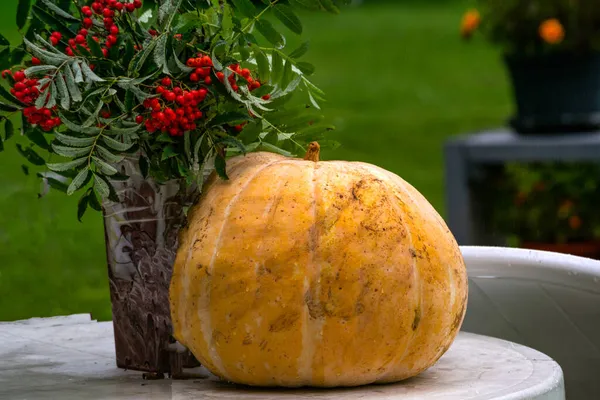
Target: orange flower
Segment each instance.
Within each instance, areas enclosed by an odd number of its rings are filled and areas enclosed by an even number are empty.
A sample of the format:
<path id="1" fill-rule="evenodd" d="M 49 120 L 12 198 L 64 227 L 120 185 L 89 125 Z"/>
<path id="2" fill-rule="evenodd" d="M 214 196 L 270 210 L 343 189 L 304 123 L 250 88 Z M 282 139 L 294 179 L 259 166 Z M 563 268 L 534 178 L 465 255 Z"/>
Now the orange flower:
<path id="1" fill-rule="evenodd" d="M 540 37 L 546 42 L 550 44 L 557 44 L 563 41 L 565 34 L 564 28 L 558 19 L 553 18 L 545 21 L 540 25 L 539 30 Z"/>
<path id="2" fill-rule="evenodd" d="M 478 27 L 481 21 L 481 17 L 479 11 L 473 9 L 466 12 L 463 17 L 461 25 L 461 36 L 465 38 L 469 38 Z"/>
<path id="3" fill-rule="evenodd" d="M 569 225 L 573 230 L 577 230 L 581 227 L 582 223 L 582 221 L 580 217 L 578 216 L 573 216 L 569 218 Z"/>

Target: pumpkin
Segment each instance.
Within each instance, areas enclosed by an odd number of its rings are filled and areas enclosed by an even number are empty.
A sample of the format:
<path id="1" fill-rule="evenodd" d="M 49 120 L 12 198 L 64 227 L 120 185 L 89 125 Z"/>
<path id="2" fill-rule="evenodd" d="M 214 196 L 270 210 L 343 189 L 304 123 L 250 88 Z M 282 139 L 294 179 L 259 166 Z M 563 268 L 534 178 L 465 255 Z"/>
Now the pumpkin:
<path id="1" fill-rule="evenodd" d="M 170 288 L 170 298 L 174 337 L 191 351 L 211 372 L 227 381 L 254 386 L 315 387 L 351 386 L 399 381 L 417 375 L 431 366 L 447 351 L 461 327 L 467 302 L 467 280 L 465 264 L 455 239 L 438 213 L 418 191 L 395 174 L 373 165 L 358 162 L 318 161 L 319 144 L 312 143 L 305 159 L 294 159 L 271 153 L 259 152 L 233 158 L 228 163 L 229 181 L 211 176 L 198 202 L 190 209 L 187 224 L 182 230 Z"/>

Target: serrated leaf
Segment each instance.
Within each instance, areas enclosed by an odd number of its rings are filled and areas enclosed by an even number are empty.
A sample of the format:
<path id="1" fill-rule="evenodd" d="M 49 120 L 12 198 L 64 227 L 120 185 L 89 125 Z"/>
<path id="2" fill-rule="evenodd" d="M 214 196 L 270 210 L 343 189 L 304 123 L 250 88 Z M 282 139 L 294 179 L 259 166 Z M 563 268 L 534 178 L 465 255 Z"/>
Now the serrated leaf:
<path id="1" fill-rule="evenodd" d="M 48 9 L 52 11 L 57 15 L 65 19 L 76 22 L 79 22 L 79 19 L 73 16 L 48 0 L 41 0 L 41 1 Z"/>
<path id="2" fill-rule="evenodd" d="M 71 147 L 58 145 L 53 142 L 52 145 L 52 149 L 55 153 L 65 157 L 74 158 L 80 157 L 89 154 L 92 149 L 92 146 L 82 147 L 84 148 L 76 147 Z"/>
<path id="3" fill-rule="evenodd" d="M 59 111 L 58 114 L 61 119 L 61 120 L 66 127 L 70 130 L 77 133 L 96 134 L 100 132 L 101 130 L 100 128 L 92 127 L 87 127 L 75 124 L 73 122 L 66 118 L 66 116 Z"/>
<path id="4" fill-rule="evenodd" d="M 72 65 L 73 70 L 75 75 L 75 82 L 78 83 L 83 83 L 84 81 L 83 74 L 80 65 L 78 61 L 75 61 Z"/>
<path id="5" fill-rule="evenodd" d="M 278 48 L 283 48 L 285 45 L 285 37 L 278 32 L 268 20 L 258 19 L 255 24 L 256 28 L 261 34 L 263 36 L 271 43 Z"/>
<path id="6" fill-rule="evenodd" d="M 229 178 L 226 171 L 226 161 L 224 157 L 222 155 L 218 154 L 215 158 L 214 166 L 217 173 L 221 178 L 225 180 L 229 180 Z"/>
<path id="7" fill-rule="evenodd" d="M 27 21 L 28 15 L 29 17 L 30 4 L 30 0 L 19 0 L 17 8 L 16 21 L 18 29 L 22 29 L 25 25 Z"/>
<path id="8" fill-rule="evenodd" d="M 110 193 L 110 188 L 108 184 L 104 179 L 97 175 L 95 175 L 94 182 L 94 189 L 101 199 L 105 199 L 109 197 Z"/>
<path id="9" fill-rule="evenodd" d="M 34 37 L 38 42 L 42 44 L 43 49 L 53 53 L 61 55 L 61 56 L 64 55 L 60 50 L 55 47 L 49 42 L 41 36 L 39 34 L 35 33 Z"/>
<path id="10" fill-rule="evenodd" d="M 96 211 L 102 211 L 102 207 L 96 196 L 95 192 L 91 190 L 88 196 L 88 203 L 90 207 Z"/>
<path id="11" fill-rule="evenodd" d="M 59 132 L 55 132 L 55 138 L 59 140 L 63 144 L 68 146 L 79 147 L 87 147 L 92 145 L 96 141 L 96 137 L 89 137 L 83 138 L 66 135 Z"/>
<path id="12" fill-rule="evenodd" d="M 60 97 L 61 107 L 67 111 L 70 107 L 70 103 L 71 105 L 70 98 L 69 91 L 68 91 L 64 76 L 60 71 L 55 78 L 56 85 Z"/>
<path id="13" fill-rule="evenodd" d="M 81 170 L 77 175 L 72 181 L 67 190 L 67 195 L 71 195 L 81 187 L 87 179 L 90 172 L 89 169 L 85 168 L 85 169 Z"/>
<path id="14" fill-rule="evenodd" d="M 236 138 L 246 144 L 252 143 L 256 141 L 263 130 L 262 126 L 262 122 L 258 121 L 257 122 L 246 125 L 242 131 Z"/>
<path id="15" fill-rule="evenodd" d="M 53 163 L 47 164 L 47 167 L 51 170 L 57 172 L 61 172 L 73 169 L 82 165 L 86 162 L 87 162 L 87 157 L 81 157 L 83 158 L 75 159 L 75 160 L 63 163 Z"/>
<path id="16" fill-rule="evenodd" d="M 9 120 L 7 119 L 4 126 L 5 130 L 5 140 L 9 140 L 14 134 L 14 128 L 13 123 Z"/>
<path id="17" fill-rule="evenodd" d="M 125 136 L 130 135 L 137 132 L 138 131 L 142 128 L 142 125 L 138 124 L 136 124 L 136 125 L 129 128 L 120 128 L 112 126 L 109 128 L 111 129 L 106 132 L 109 133 L 119 135 L 123 135 Z"/>
<path id="18" fill-rule="evenodd" d="M 73 102 L 82 102 L 82 95 L 80 90 L 76 83 L 74 75 L 71 69 L 71 66 L 68 65 L 63 68 L 64 73 L 64 77 L 66 82 L 69 93 Z"/>
<path id="19" fill-rule="evenodd" d="M 314 65 L 311 64 L 307 62 L 298 62 L 297 64 L 296 62 L 296 66 L 303 74 L 307 75 L 311 75 L 314 73 L 315 69 Z"/>
<path id="20" fill-rule="evenodd" d="M 280 89 L 285 90 L 288 86 L 294 77 L 293 66 L 293 65 L 292 61 L 288 59 L 285 63 L 283 70 L 283 72 L 280 84 Z"/>
<path id="21" fill-rule="evenodd" d="M 142 70 L 145 63 L 148 58 L 153 52 L 156 46 L 157 40 L 151 40 L 145 48 L 134 56 L 128 67 L 128 76 L 134 76 L 134 72 Z"/>
<path id="22" fill-rule="evenodd" d="M 272 78 L 272 82 L 274 85 L 278 84 L 281 80 L 283 76 L 284 66 L 283 59 L 279 53 L 280 52 L 274 52 L 272 55 L 272 73 L 271 71 Z"/>
<path id="23" fill-rule="evenodd" d="M 110 176 L 115 174 L 118 172 L 116 168 L 99 158 L 93 156 L 92 158 L 96 164 L 101 170 L 103 174 Z"/>
<path id="24" fill-rule="evenodd" d="M 175 54 L 172 58 L 174 59 L 176 65 L 181 72 L 186 73 L 190 73 L 195 70 L 195 68 L 189 67 L 182 62 L 181 61 Z"/>
<path id="25" fill-rule="evenodd" d="M 81 68 L 84 75 L 90 83 L 91 82 L 104 82 L 105 80 L 101 78 L 92 71 L 89 66 L 86 62 L 81 62 Z"/>
<path id="26" fill-rule="evenodd" d="M 89 192 L 88 192 L 83 195 L 80 198 L 78 202 L 77 211 L 77 217 L 79 222 L 82 222 L 82 219 L 88 207 L 89 201 Z"/>
<path id="27" fill-rule="evenodd" d="M 124 159 L 124 155 L 116 155 L 112 153 L 107 149 L 102 146 L 98 145 L 97 144 L 96 149 L 98 154 L 105 160 L 111 163 L 116 164 L 120 162 Z"/>
<path id="28" fill-rule="evenodd" d="M 91 126 L 98 122 L 100 112 L 104 106 L 104 102 L 100 99 L 93 113 L 91 113 L 87 119 L 83 122 L 80 133 L 92 134 L 96 134 L 101 132 L 103 129 Z M 99 90 L 103 91 L 104 89 Z M 66 126 L 69 127 L 69 125 Z"/>
<path id="29" fill-rule="evenodd" d="M 27 134 L 28 139 L 39 147 L 45 150 L 49 150 L 51 148 L 50 147 L 46 139 L 43 135 L 39 130 L 30 130 Z"/>
<path id="30" fill-rule="evenodd" d="M 164 161 L 170 158 L 177 156 L 178 153 L 177 152 L 174 146 L 170 145 L 169 145 L 164 148 L 164 149 L 161 156 L 161 161 Z"/>
<path id="31" fill-rule="evenodd" d="M 120 142 L 114 139 L 107 136 L 102 136 L 102 140 L 107 146 L 113 150 L 121 152 L 124 152 L 128 150 L 132 147 L 133 147 L 134 143 L 126 143 Z"/>
<path id="32" fill-rule="evenodd" d="M 216 54 L 219 48 L 227 45 L 227 42 L 221 40 L 221 41 L 217 42 L 213 48 L 211 54 L 214 68 L 218 71 L 221 71 L 225 68 L 219 60 Z"/>
<path id="33" fill-rule="evenodd" d="M 93 39 L 93 35 L 88 35 L 87 39 L 87 43 L 93 56 L 103 59 L 104 58 L 104 54 L 102 51 L 100 44 Z"/>
<path id="34" fill-rule="evenodd" d="M 171 74 L 168 68 L 167 55 L 167 35 L 162 35 L 158 38 L 153 55 L 154 57 L 154 61 L 158 67 L 165 74 Z"/>
<path id="35" fill-rule="evenodd" d="M 233 3 L 236 9 L 237 9 L 245 16 L 249 18 L 253 18 L 257 15 L 257 11 L 255 6 L 254 5 L 250 0 L 232 0 Z"/>
<path id="36" fill-rule="evenodd" d="M 273 6 L 273 12 L 276 18 L 277 18 L 289 29 L 293 32 L 299 35 L 303 32 L 302 23 L 291 7 L 280 3 Z"/>
<path id="37" fill-rule="evenodd" d="M 53 108 L 56 104 L 56 95 L 57 89 L 55 84 L 53 81 L 50 83 L 49 92 L 49 98 L 47 104 L 46 102 L 46 107 L 49 108 Z"/>
<path id="38" fill-rule="evenodd" d="M 253 53 L 258 67 L 258 71 L 259 77 L 262 82 L 268 82 L 270 77 L 270 64 L 268 59 L 265 53 L 257 46 L 253 44 Z"/>
<path id="39" fill-rule="evenodd" d="M 42 49 L 25 38 L 23 40 L 25 45 L 31 53 L 45 63 L 57 66 L 69 60 L 68 56 L 61 54 L 53 53 Z"/>
<path id="40" fill-rule="evenodd" d="M 309 49 L 310 42 L 309 41 L 305 41 L 296 49 L 291 53 L 288 56 L 294 59 L 297 59 L 301 57 L 306 54 Z"/>

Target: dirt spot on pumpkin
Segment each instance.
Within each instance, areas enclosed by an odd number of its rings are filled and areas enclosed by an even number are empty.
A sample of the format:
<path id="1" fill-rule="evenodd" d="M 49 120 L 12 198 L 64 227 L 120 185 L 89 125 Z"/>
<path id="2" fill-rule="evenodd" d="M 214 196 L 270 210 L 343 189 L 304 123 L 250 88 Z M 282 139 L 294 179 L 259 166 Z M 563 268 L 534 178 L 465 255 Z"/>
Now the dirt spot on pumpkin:
<path id="1" fill-rule="evenodd" d="M 296 323 L 300 317 L 300 312 L 289 312 L 291 313 L 286 313 L 279 316 L 276 320 L 272 322 L 269 328 L 270 332 L 279 332 L 291 329 Z"/>
<path id="2" fill-rule="evenodd" d="M 250 345 L 254 342 L 253 341 L 252 335 L 248 334 L 247 334 L 244 339 L 242 343 L 244 345 Z"/>
<path id="3" fill-rule="evenodd" d="M 412 325 L 412 330 L 415 331 L 418 327 L 420 323 L 421 319 L 421 309 L 422 308 L 418 307 L 414 310 L 414 314 L 415 313 Z"/>

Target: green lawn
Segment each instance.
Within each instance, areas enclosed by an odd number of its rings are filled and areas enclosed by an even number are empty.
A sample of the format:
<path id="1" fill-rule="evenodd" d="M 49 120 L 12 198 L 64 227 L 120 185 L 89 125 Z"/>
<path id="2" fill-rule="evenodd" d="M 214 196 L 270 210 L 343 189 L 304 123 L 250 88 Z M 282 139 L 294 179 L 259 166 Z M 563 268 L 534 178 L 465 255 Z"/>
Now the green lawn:
<path id="1" fill-rule="evenodd" d="M 377 164 L 398 174 L 413 184 L 443 213 L 443 167 L 442 144 L 449 136 L 502 124 L 510 112 L 510 97 L 503 68 L 496 52 L 482 41 L 466 44 L 459 39 L 457 29 L 463 9 L 462 3 L 416 5 L 397 1 L 348 9 L 340 16 L 310 14 L 305 16 L 307 36 L 312 39 L 312 48 L 307 58 L 318 67 L 315 81 L 329 94 L 325 115 L 339 128 L 334 135 L 344 146 L 323 156 L 327 159 L 360 160 Z M 25 177 L 20 168 L 22 161 L 14 149 L 14 140 L 0 156 L 0 304 L 0 321 L 89 311 L 98 319 L 110 319 L 110 312 L 101 216 L 88 214 L 83 225 L 78 223 L 75 216 L 76 199 L 55 193 L 38 200 L 39 182 L 33 177 Z M 3 0 L 0 32 L 13 39 L 14 0 Z"/>

